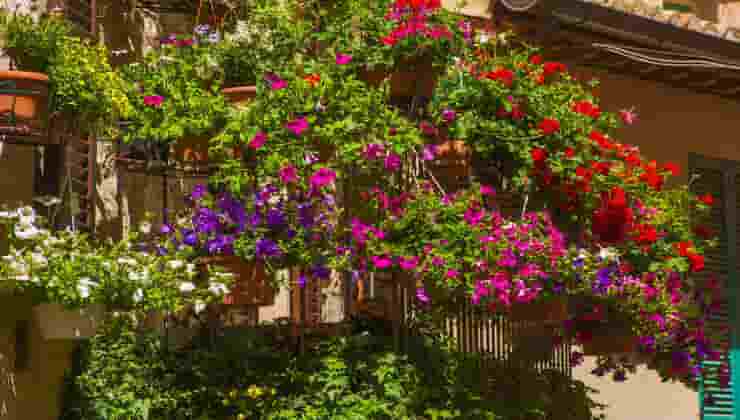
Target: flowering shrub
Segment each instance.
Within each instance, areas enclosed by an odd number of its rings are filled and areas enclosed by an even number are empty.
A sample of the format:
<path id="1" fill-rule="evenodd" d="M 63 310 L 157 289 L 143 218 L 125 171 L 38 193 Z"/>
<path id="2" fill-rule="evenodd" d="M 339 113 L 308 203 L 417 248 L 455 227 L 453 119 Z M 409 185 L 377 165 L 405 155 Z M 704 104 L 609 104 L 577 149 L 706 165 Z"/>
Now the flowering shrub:
<path id="1" fill-rule="evenodd" d="M 52 232 L 45 228 L 43 219 L 37 217 L 32 208 L 24 207 L 0 215 L 9 235 L 10 251 L 0 259 L 0 279 L 3 288 L 30 293 L 42 302 L 61 303 L 69 307 L 80 307 L 93 304 L 104 304 L 107 308 L 143 310 L 177 310 L 192 302 L 206 303 L 228 291 L 229 279 L 216 279 L 205 285 L 195 281 L 195 266 L 181 259 L 163 254 L 145 243 L 140 242 L 141 237 L 137 234 L 119 242 L 96 243 L 83 234 L 70 230 Z"/>

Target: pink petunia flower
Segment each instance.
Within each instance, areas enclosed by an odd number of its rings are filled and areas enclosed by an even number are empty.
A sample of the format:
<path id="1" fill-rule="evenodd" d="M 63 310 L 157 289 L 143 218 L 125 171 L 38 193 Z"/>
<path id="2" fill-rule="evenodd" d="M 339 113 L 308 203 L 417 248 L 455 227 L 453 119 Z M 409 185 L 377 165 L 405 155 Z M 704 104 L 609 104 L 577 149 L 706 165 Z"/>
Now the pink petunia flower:
<path id="1" fill-rule="evenodd" d="M 311 176 L 310 181 L 311 185 L 315 188 L 320 188 L 332 184 L 336 179 L 336 173 L 330 169 L 326 168 L 320 168 Z"/>
<path id="2" fill-rule="evenodd" d="M 297 136 L 299 136 L 305 131 L 309 128 L 309 124 L 305 117 L 301 117 L 289 122 L 285 126 L 288 130 Z"/>
<path id="3" fill-rule="evenodd" d="M 344 65 L 349 64 L 352 60 L 352 55 L 342 54 L 341 53 L 336 55 L 336 57 L 335 61 L 337 65 Z"/>
<path id="4" fill-rule="evenodd" d="M 287 87 L 288 85 L 286 81 L 280 78 L 277 74 L 270 73 L 265 76 L 265 80 L 267 81 L 270 86 L 270 90 L 279 90 Z"/>
<path id="5" fill-rule="evenodd" d="M 621 110 L 620 109 L 619 114 L 623 122 L 628 125 L 631 125 L 635 123 L 637 118 L 637 114 L 634 112 L 634 108 L 627 110 Z"/>
<path id="6" fill-rule="evenodd" d="M 248 147 L 254 150 L 256 150 L 262 147 L 263 146 L 267 139 L 267 135 L 263 132 L 260 131 L 251 139 L 248 145 Z"/>
<path id="7" fill-rule="evenodd" d="M 281 180 L 284 184 L 294 183 L 298 181 L 298 176 L 297 169 L 293 166 L 287 166 L 282 168 L 281 168 L 279 172 L 279 176 Z"/>
<path id="8" fill-rule="evenodd" d="M 144 96 L 144 104 L 148 106 L 158 107 L 161 106 L 164 100 L 164 97 L 159 95 L 152 95 L 148 96 Z"/>

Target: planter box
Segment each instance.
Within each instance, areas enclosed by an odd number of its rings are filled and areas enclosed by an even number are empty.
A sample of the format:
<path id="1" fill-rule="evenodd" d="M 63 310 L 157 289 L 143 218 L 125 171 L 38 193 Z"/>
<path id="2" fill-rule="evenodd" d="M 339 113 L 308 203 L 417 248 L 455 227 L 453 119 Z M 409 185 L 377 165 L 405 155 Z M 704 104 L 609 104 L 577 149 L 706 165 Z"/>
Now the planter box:
<path id="1" fill-rule="evenodd" d="M 428 98 L 432 97 L 437 81 L 440 72 L 434 69 L 431 59 L 424 57 L 416 57 L 402 61 L 392 70 L 385 68 L 375 68 L 371 70 L 366 69 L 361 71 L 359 77 L 371 86 L 376 87 L 380 85 L 384 79 L 390 76 L 390 93 L 392 97 L 410 97 L 419 96 Z"/>
<path id="2" fill-rule="evenodd" d="M 48 114 L 48 100 L 49 80 L 47 75 L 39 73 L 16 71 L 0 71 L 0 114 L 14 120 L 39 128 L 45 125 Z"/>
<path id="3" fill-rule="evenodd" d="M 81 309 L 69 310 L 58 304 L 41 304 L 33 307 L 33 313 L 39 324 L 42 337 L 47 340 L 62 339 L 83 339 L 91 337 L 96 333 L 98 326 L 102 323 L 105 312 L 104 305 L 92 305 Z"/>
<path id="4" fill-rule="evenodd" d="M 238 108 L 244 107 L 256 97 L 257 91 L 256 86 L 238 86 L 223 89 L 222 92 L 223 95 L 230 104 Z"/>

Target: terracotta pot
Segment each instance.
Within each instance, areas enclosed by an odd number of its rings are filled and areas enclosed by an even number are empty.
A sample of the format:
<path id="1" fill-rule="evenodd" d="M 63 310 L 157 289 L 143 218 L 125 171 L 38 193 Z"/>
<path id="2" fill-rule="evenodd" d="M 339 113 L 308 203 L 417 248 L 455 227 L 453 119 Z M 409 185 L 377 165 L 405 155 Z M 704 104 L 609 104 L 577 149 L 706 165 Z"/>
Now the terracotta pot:
<path id="1" fill-rule="evenodd" d="M 16 71 L 0 71 L 0 115 L 10 115 L 14 114 L 16 119 L 28 122 L 33 122 L 37 125 L 44 123 L 48 113 L 48 100 L 49 80 L 47 75 L 39 73 Z"/>
<path id="2" fill-rule="evenodd" d="M 209 137 L 203 136 L 197 137 L 186 137 L 178 140 L 174 145 L 174 158 L 181 162 L 186 162 L 198 164 L 207 164 L 208 162 Z"/>
<path id="3" fill-rule="evenodd" d="M 234 106 L 240 108 L 245 106 L 255 98 L 256 98 L 257 91 L 256 86 L 240 86 L 236 87 L 232 87 L 223 89 L 222 93 L 228 102 Z"/>
<path id="4" fill-rule="evenodd" d="M 360 79 L 374 87 L 378 87 L 382 82 L 386 78 L 390 75 L 391 96 L 396 97 L 422 96 L 428 98 L 432 96 L 439 76 L 438 71 L 434 69 L 431 59 L 424 57 L 417 57 L 410 59 L 402 60 L 392 72 L 390 69 L 381 67 L 370 70 L 365 69 L 361 71 L 359 75 Z"/>
<path id="5" fill-rule="evenodd" d="M 517 303 L 512 305 L 510 315 L 512 320 L 517 321 L 526 321 L 533 322 L 537 321 L 554 322 L 560 322 L 565 321 L 568 317 L 568 311 L 567 300 L 564 298 L 553 298 L 548 300 L 529 303 Z"/>
<path id="6" fill-rule="evenodd" d="M 471 154 L 470 148 L 462 141 L 456 140 L 445 140 L 437 145 L 436 154 L 437 158 L 432 164 L 430 169 L 435 177 L 446 189 L 451 190 L 469 178 L 471 174 L 470 158 Z"/>
<path id="7" fill-rule="evenodd" d="M 38 305 L 33 307 L 33 312 L 40 328 L 41 335 L 45 340 L 60 339 L 68 340 L 73 339 L 82 339 L 92 337 L 96 332 L 98 327 L 103 321 L 105 310 L 103 305 L 92 305 L 84 308 L 72 310 L 66 308 L 59 304 L 53 303 L 47 303 Z"/>
<path id="8" fill-rule="evenodd" d="M 217 257 L 211 257 L 201 258 L 199 262 L 202 272 L 209 265 L 217 265 L 234 274 L 234 281 L 231 292 L 224 297 L 224 304 L 229 305 L 251 305 L 268 306 L 274 303 L 276 291 L 269 283 L 263 263 L 253 262 L 248 262 L 237 256 L 219 256 Z"/>
<path id="9" fill-rule="evenodd" d="M 638 338 L 630 333 L 620 332 L 616 332 L 612 334 L 602 333 L 595 335 L 588 341 L 583 342 L 583 354 L 591 356 L 606 355 L 622 353 L 632 353 L 637 351 Z"/>

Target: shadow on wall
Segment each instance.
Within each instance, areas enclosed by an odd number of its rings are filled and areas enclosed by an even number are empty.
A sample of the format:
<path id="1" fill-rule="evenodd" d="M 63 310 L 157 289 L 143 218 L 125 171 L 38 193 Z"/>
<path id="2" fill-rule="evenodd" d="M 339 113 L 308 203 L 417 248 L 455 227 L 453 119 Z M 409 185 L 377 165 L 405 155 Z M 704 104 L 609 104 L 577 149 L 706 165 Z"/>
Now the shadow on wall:
<path id="1" fill-rule="evenodd" d="M 593 399 L 608 406 L 604 411 L 607 420 L 695 420 L 699 418 L 699 403 L 697 393 L 691 390 L 681 383 L 662 383 L 658 374 L 642 366 L 638 367 L 636 374 L 629 374 L 626 382 L 615 382 L 610 375 L 599 377 L 590 373 L 596 366 L 595 357 L 586 357 L 584 363 L 580 366 L 573 368 L 573 378 L 583 381 L 587 386 L 597 389 L 599 393 L 592 396 Z"/>

